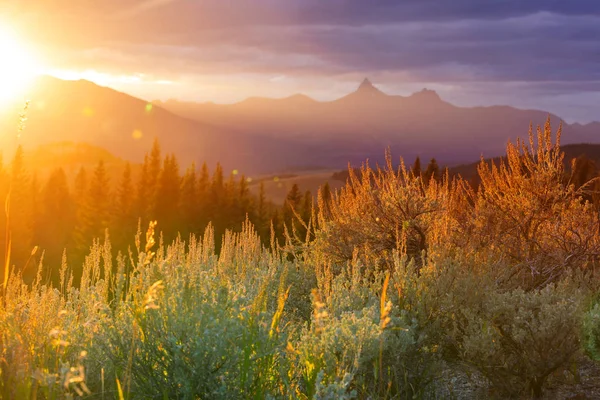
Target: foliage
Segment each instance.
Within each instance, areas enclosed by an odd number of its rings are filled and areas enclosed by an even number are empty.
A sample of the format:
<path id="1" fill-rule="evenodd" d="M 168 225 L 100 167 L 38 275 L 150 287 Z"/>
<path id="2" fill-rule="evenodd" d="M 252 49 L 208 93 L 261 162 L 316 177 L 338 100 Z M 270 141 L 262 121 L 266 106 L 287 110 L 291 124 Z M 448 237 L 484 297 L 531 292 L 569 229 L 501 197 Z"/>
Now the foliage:
<path id="1" fill-rule="evenodd" d="M 496 290 L 487 290 L 487 295 L 479 297 L 479 304 L 474 303 L 467 306 L 454 304 L 455 318 L 452 322 L 452 337 L 455 341 L 458 359 L 482 373 L 503 396 L 516 396 L 523 393 L 539 397 L 550 374 L 562 371 L 570 366 L 574 356 L 580 350 L 579 333 L 581 314 L 582 295 L 581 291 L 561 281 L 559 285 L 551 284 L 542 289 L 526 292 L 520 289 L 503 292 Z"/>
<path id="2" fill-rule="evenodd" d="M 576 190 L 570 179 L 565 183 L 564 177 L 563 154 L 560 150 L 560 127 L 557 136 L 556 144 L 552 143 L 550 122 L 542 129 L 538 127 L 536 146 L 531 128 L 529 135 L 529 147 L 519 140 L 516 145 L 509 144 L 507 148 L 507 161 L 491 167 L 483 161 L 478 170 L 483 184 L 473 200 L 474 204 L 471 215 L 461 227 L 460 235 L 463 246 L 469 246 L 482 257 L 493 259 L 502 269 L 496 271 L 498 278 L 509 287 L 539 288 L 559 280 L 570 270 L 591 268 L 600 251 L 599 221 L 591 203 L 583 201 L 583 190 Z"/>
<path id="3" fill-rule="evenodd" d="M 584 348 L 589 356 L 596 361 L 600 361 L 600 306 L 598 303 L 594 303 L 592 307 L 585 313 L 583 318 L 582 339 Z"/>
<path id="4" fill-rule="evenodd" d="M 211 180 L 207 164 L 202 165 L 198 176 L 195 165 L 190 166 L 181 177 L 178 162 L 174 155 L 161 156 L 160 143 L 156 142 L 142 166 L 124 164 L 122 171 L 114 171 L 114 166 L 105 164 L 101 159 L 92 171 L 82 166 L 74 176 L 66 169 L 58 168 L 37 179 L 38 172 L 29 170 L 31 161 L 24 150 L 19 147 L 10 168 L 0 167 L 0 194 L 5 200 L 10 186 L 11 194 L 9 203 L 11 219 L 7 219 L 4 211 L 0 216 L 0 222 L 4 227 L 9 221 L 8 229 L 12 238 L 10 266 L 23 270 L 25 282 L 31 283 L 35 276 L 35 264 L 42 260 L 47 267 L 59 265 L 65 250 L 69 261 L 79 264 L 83 262 L 93 240 L 104 237 L 106 228 L 110 230 L 113 253 L 126 253 L 133 244 L 132 239 L 140 222 L 145 225 L 152 220 L 161 220 L 160 228 L 165 242 L 169 243 L 179 235 L 187 239 L 191 234 L 198 235 L 212 222 L 218 249 L 226 229 L 239 231 L 247 216 L 255 224 L 264 244 L 270 241 L 270 222 L 277 207 L 264 197 L 256 197 L 250 192 L 247 179 L 231 173 L 227 183 L 223 178 L 223 169 L 218 165 Z M 58 267 L 46 269 L 55 284 L 58 280 Z M 29 254 L 36 245 L 43 249 L 34 258 Z M 2 236 L 0 242 L 5 249 L 9 238 Z M 75 280 L 79 280 L 80 270 Z"/>
<path id="5" fill-rule="evenodd" d="M 440 356 L 429 346 L 430 342 L 414 310 L 394 294 L 394 287 L 390 286 L 390 275 L 379 274 L 372 280 L 363 276 L 359 260 L 355 260 L 337 276 L 321 277 L 319 287 L 313 291 L 314 310 L 310 326 L 304 328 L 299 342 L 294 350 L 298 356 L 303 385 L 309 393 L 319 397 L 320 390 L 336 388 L 339 394 L 342 387 L 345 396 L 363 398 L 374 395 L 380 398 L 421 398 L 429 391 L 431 383 L 439 366 Z"/>
<path id="6" fill-rule="evenodd" d="M 368 165 L 364 165 L 359 176 L 351 169 L 348 184 L 333 196 L 333 201 L 326 205 L 322 198 L 318 208 L 329 212 L 319 214 L 320 231 L 318 234 L 317 245 L 321 251 L 329 255 L 334 261 L 341 262 L 351 260 L 356 249 L 366 265 L 391 265 L 393 250 L 402 250 L 418 261 L 428 249 L 436 231 L 436 225 L 443 223 L 443 212 L 450 204 L 453 190 L 447 179 L 440 182 L 434 180 L 428 181 L 410 172 L 402 162 L 397 170 L 393 168 L 391 156 L 388 152 L 386 159 L 387 163 L 385 168 L 371 169 Z"/>
<path id="7" fill-rule="evenodd" d="M 551 126 L 548 122 L 543 129 L 538 128 L 537 143 L 530 129 L 528 145 L 520 141 L 507 147 L 507 158 L 499 166 L 480 163 L 479 174 L 482 182 L 477 191 L 461 178 L 424 181 L 422 175 L 407 170 L 402 163 L 396 171 L 389 156 L 385 168 L 372 169 L 367 165 L 362 167 L 360 178 L 351 169 L 348 185 L 335 195 L 327 215 L 321 213 L 315 248 L 327 255 L 334 264 L 357 257 L 366 265 L 361 275 L 369 282 L 376 278 L 378 265 L 394 270 L 394 280 L 400 294 L 399 302 L 418 322 L 417 326 L 430 342 L 422 347 L 435 346 L 451 366 L 478 370 L 500 394 L 511 395 L 525 393 L 540 396 L 550 374 L 568 367 L 580 349 L 579 338 L 583 304 L 589 296 L 598 290 L 598 280 L 594 272 L 600 248 L 596 210 L 584 197 L 586 184 L 573 185 L 573 168 L 570 176 L 565 170 L 560 145 L 560 128 L 553 144 Z M 595 337 L 592 312 L 588 315 L 587 344 L 593 350 Z M 352 290 L 353 301 L 359 301 L 364 285 Z M 332 274 L 344 274 L 338 267 Z M 405 258 L 395 258 L 394 254 L 404 254 Z"/>
<path id="8" fill-rule="evenodd" d="M 81 264 L 61 252 L 62 262 L 40 260 L 35 251 L 29 255 L 39 266 L 29 279 L 21 267 L 12 269 L 0 302 L 0 397 L 5 398 L 70 398 L 92 396 L 107 398 L 257 398 L 329 399 L 374 398 L 407 399 L 441 397 L 442 376 L 446 370 L 476 372 L 487 379 L 492 392 L 502 397 L 539 396 L 554 376 L 570 367 L 585 351 L 592 359 L 600 359 L 600 308 L 594 300 L 600 285 L 595 270 L 599 248 L 597 214 L 586 195 L 581 166 L 565 173 L 558 141 L 553 145 L 549 123 L 538 135 L 538 143 L 508 145 L 506 161 L 498 166 L 480 165 L 481 186 L 476 190 L 460 178 L 439 177 L 435 162 L 424 174 L 419 166 L 393 168 L 390 154 L 384 167 L 373 170 L 366 164 L 357 175 L 351 168 L 349 184 L 338 193 L 322 187 L 316 208 L 311 195 L 292 187 L 283 208 L 276 212 L 260 192 L 257 198 L 250 196 L 247 179 L 225 174 L 219 164 L 210 176 L 208 166 L 187 168 L 182 178 L 175 156 L 162 157 L 157 143 L 143 165 L 137 185 L 128 166 L 114 192 L 102 163 L 90 176 L 82 168 L 70 192 L 65 172 L 57 169 L 39 193 L 44 205 L 32 211 L 34 240 L 48 247 L 77 247 L 83 256 Z M 22 193 L 38 193 L 18 157 L 14 163 L 23 177 Z M 125 233 L 139 217 L 149 227 L 144 238 L 140 229 L 132 240 Z M 0 169 L 0 179 L 11 179 L 11 174 Z M 55 248 L 47 253 L 53 259 L 60 257 Z M 287 236 L 283 246 L 276 233 Z"/>

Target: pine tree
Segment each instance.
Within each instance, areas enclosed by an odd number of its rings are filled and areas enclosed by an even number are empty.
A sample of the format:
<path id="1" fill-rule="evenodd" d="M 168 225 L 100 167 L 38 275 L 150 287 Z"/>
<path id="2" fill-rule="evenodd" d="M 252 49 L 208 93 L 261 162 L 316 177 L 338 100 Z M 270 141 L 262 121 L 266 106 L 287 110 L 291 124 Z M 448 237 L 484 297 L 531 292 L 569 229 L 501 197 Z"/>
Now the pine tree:
<path id="1" fill-rule="evenodd" d="M 297 211 L 302 203 L 303 196 L 299 189 L 298 185 L 294 183 L 292 187 L 286 196 L 286 198 L 285 205 Z"/>
<path id="2" fill-rule="evenodd" d="M 219 204 L 223 201 L 224 187 L 224 178 L 222 166 L 218 162 L 212 177 L 211 186 L 211 193 L 212 199 L 215 203 Z"/>
<path id="3" fill-rule="evenodd" d="M 302 205 L 303 197 L 302 193 L 301 193 L 297 184 L 293 184 L 292 188 L 290 190 L 287 195 L 283 208 L 283 222 L 288 229 L 291 230 L 295 229 L 297 231 L 301 225 L 296 216 L 301 214 L 301 209 Z"/>
<path id="4" fill-rule="evenodd" d="M 430 161 L 424 174 L 424 178 L 427 183 L 432 179 L 437 180 L 441 179 L 440 178 L 440 169 L 435 158 L 432 158 Z"/>
<path id="5" fill-rule="evenodd" d="M 254 207 L 254 202 L 249 190 L 248 179 L 243 175 L 242 175 L 237 186 L 238 186 L 238 192 L 235 201 L 235 208 L 236 218 L 235 227 L 240 226 L 247 218 L 251 221 L 253 221 L 257 218 L 255 217 L 256 211 Z"/>
<path id="6" fill-rule="evenodd" d="M 211 199 L 211 186 L 210 173 L 206 162 L 204 162 L 201 169 L 197 187 L 197 202 L 198 224 L 199 224 L 198 228 L 199 232 L 203 232 L 210 220 L 209 215 L 209 207 Z"/>
<path id="7" fill-rule="evenodd" d="M 260 182 L 255 218 L 253 222 L 258 233 L 263 240 L 264 243 L 267 243 L 270 238 L 269 213 L 264 181 Z"/>
<path id="8" fill-rule="evenodd" d="M 8 210 L 9 218 L 9 229 L 12 246 L 11 255 L 11 265 L 15 265 L 18 269 L 22 269 L 30 256 L 33 245 L 33 206 L 31 196 L 31 190 L 30 181 L 24 163 L 24 152 L 20 145 L 16 151 L 12 164 L 10 182 L 10 194 Z"/>
<path id="9" fill-rule="evenodd" d="M 156 192 L 158 189 L 161 172 L 161 167 L 163 163 L 161 156 L 161 150 L 159 142 L 157 138 L 155 138 L 148 162 L 146 189 L 147 194 L 147 198 L 150 202 L 147 206 L 150 211 L 150 219 L 155 219 L 158 217 L 151 212 L 156 210 L 156 204 L 151 202 L 157 199 Z"/>
<path id="10" fill-rule="evenodd" d="M 111 222 L 112 206 L 109 180 L 104 163 L 101 159 L 98 163 L 90 179 L 82 199 L 79 200 L 77 215 L 77 226 L 75 230 L 74 241 L 74 249 L 70 251 L 69 257 L 72 265 L 81 265 L 89 251 L 89 249 L 95 239 L 103 240 L 105 238 L 106 230 Z M 74 269 L 73 273 L 76 283 L 81 277 L 81 269 Z M 81 187 L 76 187 L 75 192 L 81 191 Z M 83 179 L 81 179 L 77 186 L 82 184 Z"/>
<path id="11" fill-rule="evenodd" d="M 271 242 L 274 238 L 277 244 L 282 245 L 285 239 L 284 236 L 284 222 L 281 213 L 279 209 L 275 209 L 271 222 L 269 229 L 271 231 L 270 235 L 274 235 L 274 237 L 270 237 Z"/>
<path id="12" fill-rule="evenodd" d="M 421 157 L 417 156 L 411 170 L 412 174 L 416 177 L 422 176 L 421 175 L 422 172 L 421 167 L 421 163 L 420 158 Z"/>
<path id="13" fill-rule="evenodd" d="M 181 180 L 179 174 L 179 165 L 174 155 L 170 155 L 165 158 L 164 163 L 159 179 L 154 202 L 155 207 L 153 213 L 154 217 L 160 225 L 160 229 L 164 235 L 167 244 L 175 238 L 180 227 L 180 217 L 179 210 L 180 200 Z"/>
<path id="14" fill-rule="evenodd" d="M 328 220 L 331 216 L 331 211 L 332 195 L 330 186 L 328 181 L 319 188 L 318 196 L 318 200 L 319 214 L 321 220 Z"/>
<path id="15" fill-rule="evenodd" d="M 132 242 L 137 229 L 138 221 L 134 208 L 134 191 L 132 177 L 131 166 L 128 162 L 125 167 L 119 184 L 117 190 L 111 226 L 111 234 L 113 247 L 118 250 L 123 252 L 127 250 L 127 244 Z"/>
<path id="16" fill-rule="evenodd" d="M 240 219 L 240 212 L 238 204 L 239 196 L 237 188 L 238 184 L 237 183 L 235 174 L 231 172 L 225 186 L 225 194 L 224 201 L 222 205 L 221 220 L 223 229 L 232 228 L 241 222 Z"/>
<path id="17" fill-rule="evenodd" d="M 74 185 L 74 199 L 77 201 L 82 201 L 86 196 L 87 191 L 88 187 L 88 181 L 87 172 L 84 167 L 80 167 L 80 168 L 75 178 Z"/>
<path id="18" fill-rule="evenodd" d="M 248 179 L 243 175 L 242 176 L 239 183 L 239 205 L 241 209 L 242 218 L 246 219 L 246 214 L 251 220 L 254 219 L 254 211 L 248 183 Z"/>
<path id="19" fill-rule="evenodd" d="M 105 235 L 105 231 L 109 225 L 111 210 L 109 179 L 102 159 L 95 168 L 87 193 L 87 198 L 84 204 L 84 210 L 82 223 L 84 228 L 83 243 L 80 243 L 80 250 L 85 251 L 91 244 L 93 239 L 103 239 Z"/>
<path id="20" fill-rule="evenodd" d="M 137 186 L 134 215 L 141 220 L 143 226 L 147 225 L 150 218 L 151 192 L 150 184 L 149 167 L 150 164 L 148 155 L 146 154 Z"/>
<path id="21" fill-rule="evenodd" d="M 199 223 L 198 196 L 198 184 L 196 174 L 196 168 L 194 163 L 187 170 L 182 180 L 181 191 L 181 209 L 184 223 L 182 227 L 182 235 L 186 238 L 192 233 L 197 232 Z"/>
<path id="22" fill-rule="evenodd" d="M 88 196 L 89 182 L 87 170 L 82 165 L 75 177 L 73 187 L 73 192 L 72 196 L 75 210 L 75 228 L 68 247 L 68 251 L 70 255 L 80 255 L 82 249 L 87 241 L 84 223 L 86 212 L 86 205 Z"/>
<path id="23" fill-rule="evenodd" d="M 219 242 L 220 236 L 224 230 L 223 226 L 225 225 L 223 215 L 225 203 L 225 191 L 223 171 L 222 166 L 218 162 L 212 176 L 208 207 L 207 210 L 207 216 L 210 222 L 212 222 L 215 229 L 215 240 Z"/>
<path id="24" fill-rule="evenodd" d="M 60 168 L 53 171 L 49 177 L 41 192 L 41 196 L 40 207 L 35 229 L 36 237 L 36 243 L 44 252 L 44 263 L 50 267 L 52 281 L 57 282 L 58 276 L 58 271 L 61 264 L 62 255 L 65 249 L 69 247 L 75 227 L 76 218 L 74 201 L 70 194 L 66 175 L 63 169 Z"/>

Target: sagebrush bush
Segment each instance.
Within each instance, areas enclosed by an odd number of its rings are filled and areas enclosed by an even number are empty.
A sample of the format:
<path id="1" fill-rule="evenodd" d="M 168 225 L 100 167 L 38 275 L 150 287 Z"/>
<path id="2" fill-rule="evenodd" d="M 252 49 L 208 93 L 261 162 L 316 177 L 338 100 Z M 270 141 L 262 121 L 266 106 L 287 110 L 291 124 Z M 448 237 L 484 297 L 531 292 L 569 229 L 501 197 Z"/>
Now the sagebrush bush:
<path id="1" fill-rule="evenodd" d="M 320 196 L 319 209 L 328 211 L 319 214 L 319 229 L 315 246 L 335 262 L 351 261 L 356 252 L 368 268 L 385 265 L 391 267 L 394 250 L 401 250 L 419 262 L 423 253 L 427 251 L 438 227 L 445 223 L 444 212 L 452 201 L 455 188 L 451 187 L 448 177 L 439 182 L 435 180 L 425 181 L 408 170 L 402 161 L 397 170 L 393 167 L 391 155 L 386 152 L 386 165 L 375 170 L 366 165 L 362 166 L 359 177 L 353 169 L 349 169 L 350 177 L 346 186 L 334 195 L 330 203 L 325 204 Z"/>
<path id="2" fill-rule="evenodd" d="M 369 277 L 364 276 L 360 260 L 356 258 L 336 276 L 330 275 L 327 283 L 323 279 L 313 295 L 314 309 L 312 323 L 305 327 L 295 348 L 303 378 L 302 382 L 310 393 L 317 395 L 321 389 L 335 387 L 339 394 L 344 387 L 344 395 L 365 398 L 370 396 L 398 398 L 420 398 L 431 392 L 430 384 L 434 379 L 439 366 L 440 356 L 426 331 L 430 327 L 421 325 L 416 310 L 411 308 L 408 302 L 400 300 L 391 276 L 380 271 Z"/>
<path id="3" fill-rule="evenodd" d="M 486 377 L 501 394 L 515 396 L 524 393 L 537 397 L 541 395 L 545 384 L 549 376 L 568 367 L 574 356 L 580 349 L 579 336 L 582 297 L 580 291 L 562 283 L 557 285 L 549 285 L 542 289 L 526 292 L 521 289 L 517 289 L 506 292 L 490 291 L 479 307 L 463 309 L 454 326 L 460 360 L 474 367 Z"/>
<path id="4" fill-rule="evenodd" d="M 571 270 L 590 268 L 600 250 L 600 238 L 598 234 L 598 219 L 593 207 L 589 202 L 584 201 L 582 188 L 576 190 L 570 175 L 565 183 L 564 155 L 560 150 L 560 127 L 553 144 L 551 127 L 548 120 L 543 130 L 538 127 L 536 145 L 531 128 L 529 135 L 529 147 L 522 141 L 507 146 L 506 162 L 492 166 L 482 162 L 478 170 L 482 183 L 474 201 L 473 217 L 469 219 L 465 230 L 461 233 L 480 255 L 495 258 L 502 269 L 495 272 L 504 284 L 511 287 L 538 288 L 559 280 Z"/>
<path id="5" fill-rule="evenodd" d="M 582 334 L 582 340 L 584 348 L 587 353 L 593 360 L 600 361 L 600 306 L 596 301 L 591 308 L 587 310 L 583 317 Z"/>

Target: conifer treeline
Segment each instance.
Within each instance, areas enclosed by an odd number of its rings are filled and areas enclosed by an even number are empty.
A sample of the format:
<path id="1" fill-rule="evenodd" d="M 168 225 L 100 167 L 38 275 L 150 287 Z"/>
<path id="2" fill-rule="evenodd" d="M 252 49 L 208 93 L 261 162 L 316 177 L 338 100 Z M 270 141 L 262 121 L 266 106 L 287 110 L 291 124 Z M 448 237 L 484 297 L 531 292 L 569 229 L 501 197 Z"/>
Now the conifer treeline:
<path id="1" fill-rule="evenodd" d="M 0 218 L 3 227 L 8 226 L 12 241 L 11 264 L 29 279 L 36 263 L 42 261 L 49 275 L 43 278 L 56 279 L 64 252 L 71 265 L 81 265 L 94 239 L 103 240 L 108 229 L 113 252 L 126 254 L 133 245 L 139 222 L 144 227 L 152 220 L 157 220 L 165 243 L 169 243 L 179 235 L 186 240 L 190 234 L 203 233 L 210 221 L 214 227 L 217 247 L 226 229 L 239 230 L 246 218 L 250 220 L 265 243 L 270 242 L 272 221 L 276 236 L 281 242 L 284 232 L 283 224 L 292 225 L 302 234 L 302 224 L 294 220 L 298 216 L 308 222 L 312 208 L 312 196 L 310 192 L 302 193 L 296 184 L 292 187 L 284 205 L 274 205 L 267 199 L 263 182 L 257 195 L 250 194 L 249 179 L 233 170 L 227 177 L 220 163 L 211 171 L 205 162 L 198 170 L 194 164 L 182 171 L 175 155 L 169 154 L 163 157 L 159 143 L 155 141 L 152 150 L 145 158 L 140 173 L 135 177 L 128 163 L 117 181 L 112 182 L 102 161 L 92 170 L 81 167 L 71 183 L 62 167 L 55 169 L 43 183 L 38 180 L 36 173 L 27 170 L 22 149 L 18 149 L 11 164 L 4 167 L 0 158 L 0 195 L 2 199 L 9 198 L 9 221 L 3 212 Z M 3 233 L 0 241 L 3 250 L 7 242 Z M 38 250 L 32 254 L 37 245 Z"/>

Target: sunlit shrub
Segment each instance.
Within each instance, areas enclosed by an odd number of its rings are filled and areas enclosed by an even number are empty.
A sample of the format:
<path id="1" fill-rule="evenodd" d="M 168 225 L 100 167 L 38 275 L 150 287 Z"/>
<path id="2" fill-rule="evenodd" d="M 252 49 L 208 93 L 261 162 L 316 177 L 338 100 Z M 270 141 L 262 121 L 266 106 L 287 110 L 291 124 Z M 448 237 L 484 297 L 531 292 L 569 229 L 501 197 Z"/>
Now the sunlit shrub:
<path id="1" fill-rule="evenodd" d="M 583 190 L 577 189 L 569 180 L 565 184 L 564 154 L 560 149 L 560 127 L 554 144 L 549 119 L 543 130 L 538 127 L 536 144 L 531 129 L 529 135 L 529 144 L 520 141 L 507 146 L 506 161 L 492 166 L 482 161 L 478 170 L 482 182 L 479 191 L 473 200 L 474 206 L 470 217 L 462 222 L 456 242 L 462 241 L 462 246 L 470 249 L 481 258 L 493 258 L 496 265 L 488 262 L 498 280 L 508 287 L 541 288 L 550 283 L 558 281 L 573 269 L 584 269 L 590 267 L 600 250 L 598 217 L 591 204 L 583 201 Z"/>
<path id="2" fill-rule="evenodd" d="M 365 164 L 361 169 L 359 177 L 353 169 L 349 169 L 350 177 L 347 185 L 334 195 L 332 200 L 325 205 L 320 197 L 319 209 L 328 211 L 320 213 L 316 246 L 332 260 L 339 263 L 353 259 L 356 250 L 366 266 L 391 265 L 393 250 L 401 250 L 419 262 L 423 253 L 428 250 L 432 238 L 437 235 L 436 228 L 445 224 L 444 212 L 452 198 L 452 190 L 447 177 L 441 182 L 434 181 L 426 182 L 419 176 L 413 175 L 402 162 L 398 168 L 394 168 L 389 152 L 386 156 L 386 165 L 375 170 Z"/>
<path id="3" fill-rule="evenodd" d="M 66 266 L 64 262 L 61 274 L 64 285 L 61 290 L 42 285 L 41 269 L 31 288 L 23 283 L 21 276 L 11 275 L 0 310 L 0 393 L 2 398 L 61 398 L 65 395 L 85 394 L 89 392 L 86 383 L 86 370 L 84 366 L 87 361 L 87 349 L 91 343 L 97 321 L 101 318 L 99 311 L 106 300 L 96 289 L 84 288 L 80 291 L 73 287 L 66 273 Z M 92 250 L 92 254 L 97 254 L 102 248 L 96 245 Z M 104 283 L 100 280 L 97 287 L 102 287 Z"/>
<path id="4" fill-rule="evenodd" d="M 406 295 L 421 312 L 416 314 L 431 316 L 430 334 L 434 335 L 444 359 L 455 368 L 478 372 L 490 382 L 492 388 L 501 396 L 540 395 L 550 375 L 568 369 L 581 348 L 579 339 L 583 305 L 590 292 L 585 283 L 590 277 L 576 274 L 566 277 L 559 283 L 548 285 L 542 289 L 529 290 L 515 289 L 506 290 L 495 279 L 494 275 L 468 258 L 463 258 L 461 262 L 454 260 L 439 260 L 436 264 L 427 263 L 407 286 Z"/>

